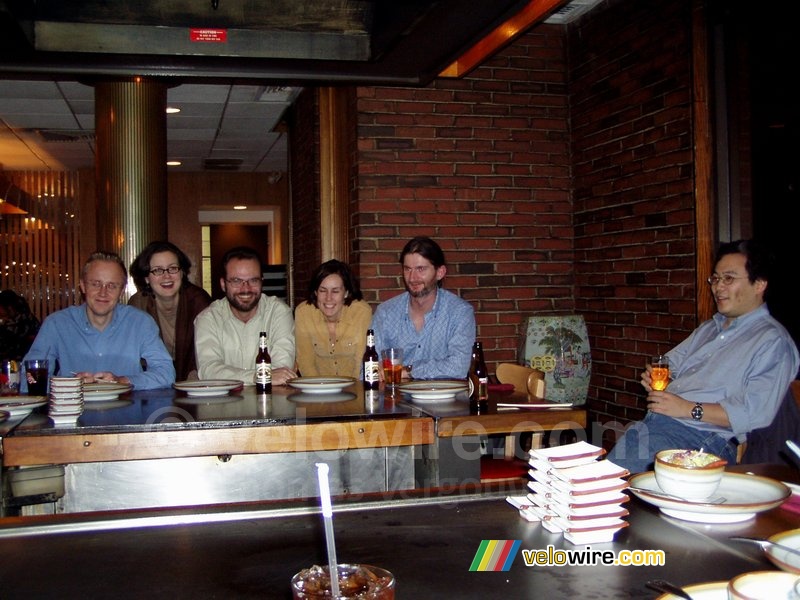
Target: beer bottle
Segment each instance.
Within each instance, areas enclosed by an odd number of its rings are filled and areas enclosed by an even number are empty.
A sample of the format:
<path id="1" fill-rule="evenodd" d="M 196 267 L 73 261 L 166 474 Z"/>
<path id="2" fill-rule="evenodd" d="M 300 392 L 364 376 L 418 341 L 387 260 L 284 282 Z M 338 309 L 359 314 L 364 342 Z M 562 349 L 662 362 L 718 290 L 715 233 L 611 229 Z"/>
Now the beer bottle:
<path id="1" fill-rule="evenodd" d="M 364 390 L 375 390 L 379 389 L 380 381 L 380 370 L 381 368 L 378 355 L 375 347 L 374 330 L 368 329 L 366 336 L 366 347 L 362 359 L 363 375 L 362 375 Z"/>
<path id="2" fill-rule="evenodd" d="M 258 351 L 255 362 L 256 371 L 255 376 L 256 389 L 258 393 L 271 393 L 272 389 L 272 383 L 271 370 L 272 372 L 271 358 L 267 346 L 267 336 L 266 332 L 260 332 Z"/>
<path id="3" fill-rule="evenodd" d="M 470 408 L 472 413 L 477 414 L 485 412 L 488 407 L 488 371 L 485 361 L 481 342 L 477 341 L 473 344 L 472 358 L 469 373 L 469 379 L 471 383 Z"/>

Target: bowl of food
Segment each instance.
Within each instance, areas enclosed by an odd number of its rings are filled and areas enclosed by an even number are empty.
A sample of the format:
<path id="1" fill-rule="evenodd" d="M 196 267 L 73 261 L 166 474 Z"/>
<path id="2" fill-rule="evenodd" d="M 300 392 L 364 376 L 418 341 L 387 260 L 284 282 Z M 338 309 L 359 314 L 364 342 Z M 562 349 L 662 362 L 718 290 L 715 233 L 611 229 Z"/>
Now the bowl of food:
<path id="1" fill-rule="evenodd" d="M 700 501 L 708 499 L 715 493 L 720 484 L 727 461 L 715 455 L 701 450 L 671 449 L 658 452 L 655 457 L 655 478 L 658 485 L 665 493 L 692 501 Z"/>

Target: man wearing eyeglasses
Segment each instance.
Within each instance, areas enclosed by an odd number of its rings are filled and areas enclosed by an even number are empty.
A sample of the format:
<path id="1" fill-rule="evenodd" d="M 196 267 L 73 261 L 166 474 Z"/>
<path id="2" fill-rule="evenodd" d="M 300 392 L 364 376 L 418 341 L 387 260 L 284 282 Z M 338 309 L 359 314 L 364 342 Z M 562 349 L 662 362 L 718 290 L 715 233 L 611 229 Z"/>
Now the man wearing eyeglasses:
<path id="1" fill-rule="evenodd" d="M 656 452 L 666 449 L 702 449 L 735 464 L 738 444 L 745 441 L 748 433 L 767 426 L 773 421 L 791 381 L 797 376 L 800 360 L 796 346 L 786 329 L 770 315 L 765 299 L 772 263 L 771 253 L 754 241 L 743 240 L 724 244 L 718 250 L 714 271 L 708 281 L 718 312 L 668 353 L 671 379 L 665 391 L 656 391 L 651 386 L 651 368 L 648 364 L 640 378 L 646 392 L 648 413 L 644 420 L 629 427 L 609 454 L 609 459 L 633 472 L 645 471 L 651 466 Z"/>
<path id="2" fill-rule="evenodd" d="M 215 301 L 195 318 L 195 345 L 199 378 L 204 379 L 230 379 L 241 380 L 247 385 L 254 385 L 255 360 L 258 349 L 259 334 L 262 330 L 267 333 L 268 347 L 272 363 L 272 385 L 283 385 L 297 374 L 293 371 L 295 356 L 294 322 L 291 310 L 287 304 L 277 298 L 262 294 L 262 263 L 258 254 L 253 248 L 239 247 L 230 250 L 223 256 L 221 285 L 226 297 Z"/>
<path id="3" fill-rule="evenodd" d="M 175 380 L 175 372 L 171 358 L 161 339 L 157 325 L 150 315 L 133 307 L 118 303 L 127 282 L 127 271 L 119 256 L 108 252 L 96 252 L 91 254 L 82 269 L 79 286 L 84 298 L 84 304 L 60 310 L 46 318 L 25 359 L 48 359 L 51 373 L 63 376 L 81 376 L 85 383 L 102 382 L 113 382 L 132 385 L 134 389 L 169 388 Z M 27 389 L 27 382 L 24 377 L 21 385 Z"/>

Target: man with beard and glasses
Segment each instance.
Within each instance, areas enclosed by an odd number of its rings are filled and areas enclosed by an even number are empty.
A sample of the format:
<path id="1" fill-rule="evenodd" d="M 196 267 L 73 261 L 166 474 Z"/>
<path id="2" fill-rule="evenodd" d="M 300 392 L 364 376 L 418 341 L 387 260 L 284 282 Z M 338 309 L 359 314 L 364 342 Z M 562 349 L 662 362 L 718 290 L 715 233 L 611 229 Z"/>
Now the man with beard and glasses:
<path id="1" fill-rule="evenodd" d="M 291 309 L 282 300 L 262 294 L 262 263 L 256 251 L 247 247 L 236 247 L 225 253 L 222 262 L 223 277 L 219 281 L 226 297 L 213 302 L 195 318 L 195 346 L 199 379 L 230 379 L 241 380 L 247 385 L 254 385 L 256 357 L 260 332 L 266 332 L 272 365 L 272 385 L 282 385 L 294 377 L 295 349 L 294 322 Z"/>
<path id="2" fill-rule="evenodd" d="M 416 237 L 407 243 L 401 252 L 399 261 L 402 266 L 406 292 L 378 305 L 372 321 L 377 351 L 392 347 L 402 348 L 404 361 L 403 378 L 407 379 L 413 373 L 414 379 L 463 379 L 467 377 L 476 330 L 474 311 L 469 303 L 441 287 L 447 270 L 443 251 L 437 243 L 426 237 Z"/>

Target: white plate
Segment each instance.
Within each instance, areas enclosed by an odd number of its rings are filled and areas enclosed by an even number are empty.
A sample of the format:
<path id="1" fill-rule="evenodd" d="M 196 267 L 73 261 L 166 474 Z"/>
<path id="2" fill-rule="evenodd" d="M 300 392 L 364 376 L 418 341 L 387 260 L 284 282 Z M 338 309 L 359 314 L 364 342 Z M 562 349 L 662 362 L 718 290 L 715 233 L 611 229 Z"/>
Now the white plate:
<path id="1" fill-rule="evenodd" d="M 92 383 L 83 385 L 83 396 L 84 402 L 106 401 L 116 399 L 119 395 L 127 392 L 132 389 L 130 385 L 111 383 Z"/>
<path id="2" fill-rule="evenodd" d="M 685 591 L 690 595 L 693 600 L 728 600 L 729 596 L 727 591 L 728 581 L 711 582 L 686 586 L 682 586 Z M 680 597 L 669 593 L 658 596 L 657 600 L 680 600 Z"/>
<path id="3" fill-rule="evenodd" d="M 52 415 L 52 414 L 48 416 L 52 422 L 56 425 L 63 425 L 76 424 L 78 419 L 79 415 Z"/>
<path id="4" fill-rule="evenodd" d="M 9 413 L 9 418 L 13 418 L 28 415 L 33 409 L 47 404 L 47 397 L 43 396 L 3 396 L 0 400 L 0 410 Z"/>
<path id="5" fill-rule="evenodd" d="M 467 390 L 468 386 L 466 381 L 454 380 L 438 380 L 425 381 L 421 380 L 404 383 L 398 386 L 400 391 L 410 395 L 414 400 L 421 401 L 452 400 L 459 393 Z"/>
<path id="6" fill-rule="evenodd" d="M 747 520 L 759 513 L 779 506 L 791 493 L 788 487 L 778 481 L 762 476 L 733 473 L 724 473 L 720 485 L 714 495 L 726 498 L 725 502 L 714 504 L 685 500 L 674 500 L 648 494 L 646 490 L 661 492 L 653 471 L 632 475 L 629 480 L 631 486 L 640 489 L 630 491 L 641 499 L 658 507 L 665 514 L 683 520 L 705 523 L 734 523 Z"/>
<path id="7" fill-rule="evenodd" d="M 287 399 L 294 402 L 305 403 L 324 403 L 347 402 L 351 401 L 357 397 L 355 394 L 348 392 L 337 392 L 322 394 L 317 393 L 313 394 L 310 394 L 306 392 L 298 392 L 288 395 Z"/>
<path id="8" fill-rule="evenodd" d="M 345 388 L 354 384 L 356 380 L 350 377 L 297 377 L 299 378 L 290 379 L 287 384 L 308 394 L 326 394 L 340 392 Z"/>
<path id="9" fill-rule="evenodd" d="M 123 400 L 115 399 L 113 400 L 92 402 L 84 405 L 84 412 L 89 411 L 100 411 L 123 407 L 133 404 L 132 400 Z"/>
<path id="10" fill-rule="evenodd" d="M 244 398 L 238 395 L 208 396 L 201 395 L 193 397 L 191 396 L 174 398 L 173 402 L 177 404 L 194 405 L 223 404 L 240 401 Z"/>
<path id="11" fill-rule="evenodd" d="M 188 396 L 207 397 L 221 396 L 232 390 L 240 387 L 245 384 L 239 380 L 194 380 L 173 383 L 173 387 L 178 390 L 186 392 Z"/>
<path id="12" fill-rule="evenodd" d="M 772 546 L 768 546 L 765 550 L 765 553 L 771 562 L 783 570 L 800 575 L 800 555 L 789 552 L 786 550 Z M 800 550 L 800 529 L 795 529 L 774 534 L 768 538 L 771 541 L 796 550 Z"/>

